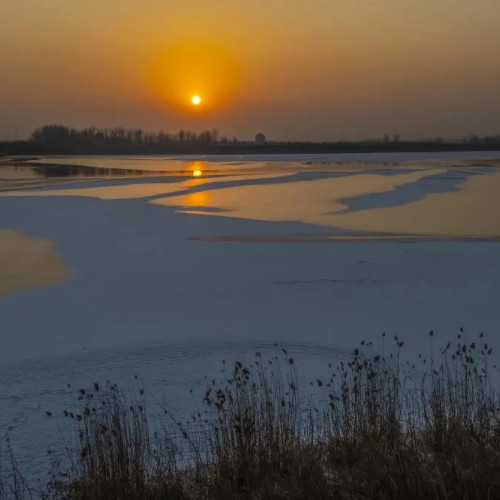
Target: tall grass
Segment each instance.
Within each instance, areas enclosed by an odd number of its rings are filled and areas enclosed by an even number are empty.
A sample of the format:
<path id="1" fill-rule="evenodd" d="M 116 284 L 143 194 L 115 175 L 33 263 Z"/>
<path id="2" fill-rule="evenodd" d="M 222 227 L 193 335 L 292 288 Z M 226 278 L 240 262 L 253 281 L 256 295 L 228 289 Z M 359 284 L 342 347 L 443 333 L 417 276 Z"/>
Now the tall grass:
<path id="1" fill-rule="evenodd" d="M 127 399 L 115 385 L 95 386 L 89 391 L 80 390 L 78 410 L 66 413 L 77 429 L 78 453 L 62 475 L 55 474 L 44 494 L 50 498 L 97 499 L 192 499 L 315 499 L 414 499 L 441 498 L 445 499 L 500 498 L 500 398 L 490 361 L 491 349 L 480 335 L 476 342 L 465 343 L 460 333 L 454 345 L 448 344 L 435 359 L 421 359 L 414 365 L 402 361 L 403 343 L 396 337 L 394 347 L 388 355 L 378 354 L 370 344 L 361 343 L 348 360 L 338 364 L 326 380 L 316 380 L 314 405 L 299 383 L 294 361 L 285 351 L 282 359 L 263 360 L 259 352 L 249 366 L 238 362 L 226 369 L 221 384 L 212 381 L 201 402 L 204 407 L 186 424 L 167 425 L 160 431 L 152 429 L 142 394 Z M 177 422 L 175 416 L 166 409 L 165 422 Z"/>
<path id="2" fill-rule="evenodd" d="M 331 397 L 330 411 L 327 416 L 330 435 L 327 441 L 329 450 L 327 466 L 336 479 L 336 498 L 500 498 L 500 411 L 498 390 L 490 385 L 488 374 L 488 361 L 492 350 L 485 344 L 479 347 L 474 343 L 467 344 L 459 337 L 455 346 L 449 344 L 442 350 L 437 363 L 422 361 L 419 367 L 400 363 L 399 352 L 386 358 L 379 356 L 366 356 L 355 350 L 351 361 L 340 369 L 340 383 Z M 398 350 L 403 345 L 396 339 Z"/>

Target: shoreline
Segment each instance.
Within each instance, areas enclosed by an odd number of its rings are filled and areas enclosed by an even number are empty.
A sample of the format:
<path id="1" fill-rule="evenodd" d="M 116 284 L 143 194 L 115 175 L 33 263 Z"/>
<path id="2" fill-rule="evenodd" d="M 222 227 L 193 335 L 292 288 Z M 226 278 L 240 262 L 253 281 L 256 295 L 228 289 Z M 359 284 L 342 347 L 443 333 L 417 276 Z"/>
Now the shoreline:
<path id="1" fill-rule="evenodd" d="M 500 242 L 500 236 L 471 236 L 437 235 L 401 234 L 307 234 L 303 235 L 233 235 L 197 236 L 187 238 L 188 240 L 206 242 L 265 243 L 317 243 L 340 242 L 346 243 L 369 242 L 391 242 L 406 243 L 442 241 L 467 242 Z"/>

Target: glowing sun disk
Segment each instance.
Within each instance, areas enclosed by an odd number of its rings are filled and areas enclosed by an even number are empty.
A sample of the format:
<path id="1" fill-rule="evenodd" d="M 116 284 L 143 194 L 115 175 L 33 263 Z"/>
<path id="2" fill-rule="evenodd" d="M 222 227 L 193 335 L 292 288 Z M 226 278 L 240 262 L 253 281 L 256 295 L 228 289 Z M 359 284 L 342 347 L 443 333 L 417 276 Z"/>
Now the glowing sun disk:
<path id="1" fill-rule="evenodd" d="M 191 100 L 192 104 L 197 105 L 199 105 L 201 102 L 201 97 L 197 95 L 196 95 L 191 98 Z"/>

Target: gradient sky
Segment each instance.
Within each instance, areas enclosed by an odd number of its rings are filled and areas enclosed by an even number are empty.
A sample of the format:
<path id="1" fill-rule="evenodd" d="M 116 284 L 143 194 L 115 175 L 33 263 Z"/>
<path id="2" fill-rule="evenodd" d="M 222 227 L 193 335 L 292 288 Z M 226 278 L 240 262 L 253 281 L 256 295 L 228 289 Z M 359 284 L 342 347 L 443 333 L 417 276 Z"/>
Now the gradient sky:
<path id="1" fill-rule="evenodd" d="M 142 0 L 0 0 L 0 138 L 26 137 L 35 127 L 48 123 L 61 123 L 75 127 L 93 126 L 103 127 L 122 126 L 174 132 L 183 127 L 196 131 L 217 127 L 222 135 L 252 138 L 261 130 L 271 140 L 326 140 L 372 138 L 398 133 L 404 138 L 455 137 L 471 134 L 500 134 L 500 0 L 216 0 Z M 188 104 L 191 93 L 199 93 L 204 101 L 197 110 Z"/>

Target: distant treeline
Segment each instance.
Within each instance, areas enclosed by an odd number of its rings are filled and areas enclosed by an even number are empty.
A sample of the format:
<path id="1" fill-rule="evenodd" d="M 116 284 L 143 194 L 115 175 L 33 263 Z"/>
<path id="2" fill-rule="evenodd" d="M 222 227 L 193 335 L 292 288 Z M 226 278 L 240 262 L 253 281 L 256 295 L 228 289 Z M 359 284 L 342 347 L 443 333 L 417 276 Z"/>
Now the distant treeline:
<path id="1" fill-rule="evenodd" d="M 422 141 L 405 141 L 400 139 L 399 135 L 394 135 L 391 139 L 387 134 L 379 140 L 324 142 L 288 142 L 240 141 L 235 137 L 230 139 L 220 135 L 216 129 L 208 130 L 197 133 L 187 130 L 181 130 L 174 134 L 163 132 L 152 133 L 139 129 L 127 129 L 120 127 L 109 129 L 91 127 L 79 130 L 60 125 L 46 125 L 35 130 L 27 141 L 8 141 L 0 142 L 0 155 L 75 154 L 242 154 L 319 153 L 382 152 L 496 150 L 500 148 L 500 135 L 482 137 L 475 135 L 469 136 L 460 141 L 448 141 L 438 138 Z"/>

